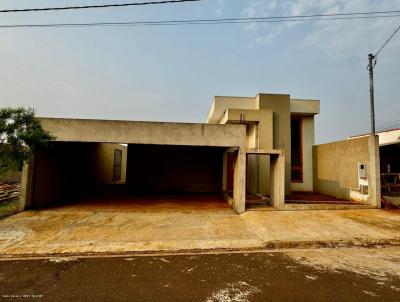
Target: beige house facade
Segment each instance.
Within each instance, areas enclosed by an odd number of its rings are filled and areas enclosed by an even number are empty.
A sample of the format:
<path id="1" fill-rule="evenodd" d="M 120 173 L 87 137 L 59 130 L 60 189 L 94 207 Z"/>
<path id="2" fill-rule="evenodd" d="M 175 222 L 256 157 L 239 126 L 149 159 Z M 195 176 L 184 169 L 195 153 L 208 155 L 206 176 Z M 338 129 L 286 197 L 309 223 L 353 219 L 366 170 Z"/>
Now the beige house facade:
<path id="1" fill-rule="evenodd" d="M 246 126 L 246 148 L 250 150 L 282 150 L 285 158 L 285 194 L 290 194 L 291 191 L 300 191 L 313 192 L 313 163 L 312 148 L 315 143 L 314 124 L 314 118 L 320 111 L 320 100 L 307 100 L 293 99 L 287 94 L 259 94 L 254 97 L 229 97 L 219 96 L 215 97 L 207 119 L 207 123 L 218 124 L 241 124 Z M 247 154 L 247 191 L 256 194 L 270 194 L 270 182 L 269 155 L 262 156 L 255 154 Z"/>
<path id="2" fill-rule="evenodd" d="M 21 210 L 50 206 L 56 204 L 75 201 L 94 196 L 106 188 L 116 187 L 128 196 L 143 196 L 168 194 L 172 196 L 190 194 L 191 198 L 197 194 L 217 194 L 223 197 L 238 214 L 246 212 L 248 199 L 252 196 L 261 196 L 273 210 L 299 210 L 306 209 L 305 205 L 287 204 L 285 198 L 294 192 L 317 193 L 363 202 L 362 207 L 380 207 L 379 182 L 379 154 L 378 137 L 372 136 L 324 145 L 315 145 L 314 117 L 320 113 L 320 100 L 292 99 L 289 94 L 259 94 L 254 97 L 238 97 L 216 96 L 212 102 L 206 123 L 177 123 L 50 118 L 40 118 L 42 127 L 56 138 L 48 147 L 38 149 L 32 160 L 24 165 L 22 176 Z M 321 209 L 338 208 L 338 205 L 317 205 L 310 207 Z M 368 168 L 360 180 L 360 166 Z"/>

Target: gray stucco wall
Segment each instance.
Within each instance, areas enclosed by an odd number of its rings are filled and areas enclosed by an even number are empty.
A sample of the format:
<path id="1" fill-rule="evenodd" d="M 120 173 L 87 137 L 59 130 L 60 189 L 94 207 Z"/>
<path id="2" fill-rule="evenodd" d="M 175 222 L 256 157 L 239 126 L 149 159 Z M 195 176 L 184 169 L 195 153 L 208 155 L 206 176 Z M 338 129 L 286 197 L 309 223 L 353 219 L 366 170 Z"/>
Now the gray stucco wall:
<path id="1" fill-rule="evenodd" d="M 237 147 L 245 145 L 246 135 L 246 130 L 244 125 L 222 125 L 200 124 L 176 123 L 146 122 L 97 120 L 67 119 L 40 118 L 42 127 L 56 137 L 57 141 L 78 142 L 101 142 L 120 143 L 173 145 L 204 146 Z"/>

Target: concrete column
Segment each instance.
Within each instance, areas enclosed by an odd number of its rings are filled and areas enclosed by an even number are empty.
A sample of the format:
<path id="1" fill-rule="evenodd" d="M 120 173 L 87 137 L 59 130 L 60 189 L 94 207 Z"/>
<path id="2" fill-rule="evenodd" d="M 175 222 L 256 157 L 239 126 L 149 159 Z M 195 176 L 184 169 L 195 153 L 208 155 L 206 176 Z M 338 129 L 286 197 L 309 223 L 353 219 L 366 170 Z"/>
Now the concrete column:
<path id="1" fill-rule="evenodd" d="M 270 183 L 271 191 L 270 195 L 273 205 L 276 209 L 283 210 L 285 206 L 285 162 L 284 153 L 282 152 L 278 155 L 271 155 L 270 164 L 271 162 L 270 172 L 271 170 Z"/>
<path id="2" fill-rule="evenodd" d="M 234 198 L 233 205 L 234 210 L 239 214 L 245 212 L 246 187 L 246 152 L 244 148 L 240 147 L 238 151 L 236 151 L 236 157 L 234 171 L 234 190 L 233 194 Z"/>
<path id="3" fill-rule="evenodd" d="M 379 143 L 379 135 L 371 135 L 368 139 L 368 164 L 367 168 L 368 184 L 369 201 L 371 205 L 377 208 L 381 208 L 381 189 L 380 166 Z"/>
<path id="4" fill-rule="evenodd" d="M 19 211 L 23 211 L 30 207 L 32 204 L 33 183 L 34 165 L 34 159 L 32 159 L 28 162 L 24 163 L 21 179 L 21 190 L 19 204 Z"/>

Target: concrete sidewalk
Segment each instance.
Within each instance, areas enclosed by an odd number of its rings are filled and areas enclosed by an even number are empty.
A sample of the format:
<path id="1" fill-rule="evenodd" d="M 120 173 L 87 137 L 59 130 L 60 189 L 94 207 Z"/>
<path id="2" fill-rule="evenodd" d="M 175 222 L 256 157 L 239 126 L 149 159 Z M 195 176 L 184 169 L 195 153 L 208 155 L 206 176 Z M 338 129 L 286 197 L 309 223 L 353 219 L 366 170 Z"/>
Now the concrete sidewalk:
<path id="1" fill-rule="evenodd" d="M 400 244 L 400 211 L 371 210 L 317 211 L 250 211 L 238 216 L 229 208 L 224 206 L 189 208 L 183 208 L 167 206 L 155 208 L 119 208 L 115 210 L 94 208 L 70 207 L 57 208 L 59 209 L 24 212 L 0 221 L 0 256 L 25 255 L 105 253 L 110 254 L 118 253 L 195 250 L 222 249 L 249 249 L 303 247 L 368 245 L 385 244 Z"/>

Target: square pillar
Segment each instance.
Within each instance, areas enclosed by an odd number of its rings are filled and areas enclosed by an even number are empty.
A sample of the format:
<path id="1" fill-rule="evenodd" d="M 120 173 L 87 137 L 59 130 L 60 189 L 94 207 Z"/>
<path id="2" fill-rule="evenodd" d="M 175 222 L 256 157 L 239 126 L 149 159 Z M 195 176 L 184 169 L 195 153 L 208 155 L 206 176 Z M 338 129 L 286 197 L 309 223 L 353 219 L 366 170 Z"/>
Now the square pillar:
<path id="1" fill-rule="evenodd" d="M 233 206 L 234 210 L 239 214 L 245 212 L 246 187 L 246 152 L 244 148 L 240 147 L 238 151 L 236 151 L 236 157 L 234 169 L 234 179 L 233 198 L 234 196 Z"/>
<path id="2" fill-rule="evenodd" d="M 34 158 L 33 158 L 27 162 L 24 163 L 22 172 L 21 181 L 21 190 L 19 202 L 19 211 L 23 211 L 30 207 L 32 204 L 33 179 L 34 167 Z"/>
<path id="3" fill-rule="evenodd" d="M 271 187 L 270 194 L 271 200 L 274 207 L 279 210 L 283 210 L 285 206 L 285 164 L 284 153 L 280 151 L 280 154 L 271 155 L 270 166 L 271 175 L 270 178 L 270 189 Z"/>

